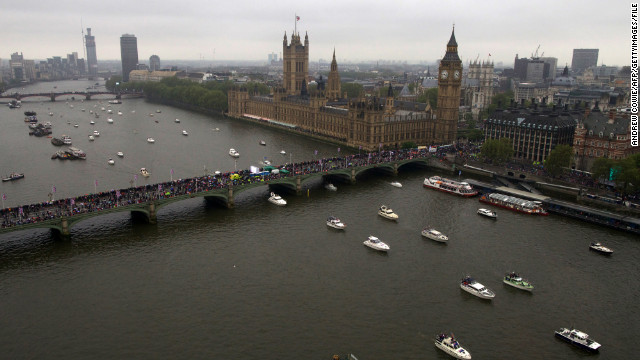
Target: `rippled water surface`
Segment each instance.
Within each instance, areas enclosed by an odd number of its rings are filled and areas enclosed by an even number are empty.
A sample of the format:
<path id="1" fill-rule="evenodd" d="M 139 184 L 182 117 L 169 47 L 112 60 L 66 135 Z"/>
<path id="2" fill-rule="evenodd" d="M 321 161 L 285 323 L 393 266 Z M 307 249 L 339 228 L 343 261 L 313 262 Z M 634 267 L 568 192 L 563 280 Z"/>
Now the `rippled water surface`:
<path id="1" fill-rule="evenodd" d="M 479 202 L 422 188 L 422 180 L 435 172 L 430 169 L 402 169 L 397 177 L 372 173 L 363 175 L 355 184 L 337 184 L 338 192 L 325 191 L 319 180 L 304 184 L 303 195 L 281 193 L 289 205 L 279 208 L 267 202 L 267 186 L 237 194 L 235 209 L 222 209 L 199 198 L 176 203 L 159 210 L 157 225 L 143 224 L 123 212 L 92 218 L 73 226 L 71 240 L 55 240 L 46 229 L 0 234 L 0 352 L 4 358 L 86 359 L 91 358 L 212 358 L 267 359 L 276 358 L 329 359 L 334 354 L 352 352 L 362 359 L 449 359 L 431 342 L 434 334 L 451 331 L 476 359 L 581 359 L 589 355 L 554 338 L 553 330 L 572 325 L 586 332 L 603 345 L 598 359 L 624 359 L 639 332 L 637 299 L 640 293 L 635 283 L 640 250 L 636 236 L 556 216 L 532 217 L 497 209 L 499 220 L 493 221 L 476 215 Z M 7 205 L 45 201 L 54 184 L 57 198 L 93 192 L 96 179 L 98 192 L 128 186 L 140 166 L 152 169 L 151 183 L 168 180 L 174 168 L 174 178 L 200 175 L 205 169 L 226 171 L 256 165 L 265 155 L 276 164 L 310 158 L 336 155 L 336 147 L 280 132 L 146 103 L 142 100 L 125 100 L 110 126 L 101 112 L 99 138 L 91 144 L 85 137 L 91 129 L 89 111 L 99 101 L 59 101 L 55 103 L 32 101 L 16 111 L 1 106 L 0 172 L 25 171 L 25 180 L 0 184 L 0 191 L 7 194 Z M 55 149 L 46 138 L 28 137 L 22 111 L 36 110 L 43 121 L 54 120 L 54 136 L 66 132 L 89 155 L 86 162 L 63 162 L 48 159 Z M 468 273 L 497 293 L 493 302 L 477 298 L 459 289 L 459 279 Z M 506 271 L 519 271 L 537 286 L 532 294 L 503 285 L 500 279 Z M 430 224 L 450 237 L 448 245 L 421 238 L 420 229 Z M 378 253 L 362 245 L 368 235 L 375 235 L 390 245 L 389 254 Z M 588 251 L 589 241 L 602 241 L 616 251 L 610 258 Z M 400 218 L 396 224 L 375 215 L 380 204 L 391 206 Z M 325 227 L 327 215 L 339 216 L 349 227 L 342 232 Z M 105 161 L 119 150 L 126 154 L 111 167 Z M 226 154 L 230 146 L 242 153 L 237 164 Z M 83 81 L 57 83 L 58 88 L 84 85 Z M 394 179 L 403 183 L 403 189 L 388 185 Z M 145 143 L 148 136 L 156 137 L 156 144 Z M 79 123 L 78 129 L 66 124 L 66 120 Z M 257 145 L 264 138 L 267 147 Z M 180 135 L 183 128 L 191 135 Z"/>

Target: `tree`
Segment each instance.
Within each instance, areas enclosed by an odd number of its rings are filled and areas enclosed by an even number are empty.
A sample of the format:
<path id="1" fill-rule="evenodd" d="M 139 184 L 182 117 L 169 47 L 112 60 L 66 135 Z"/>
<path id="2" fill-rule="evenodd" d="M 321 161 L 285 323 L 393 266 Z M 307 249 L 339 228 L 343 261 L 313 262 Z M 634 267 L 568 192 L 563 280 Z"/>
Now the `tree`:
<path id="1" fill-rule="evenodd" d="M 403 142 L 401 145 L 401 149 L 408 149 L 417 148 L 417 144 L 415 142 L 409 141 L 407 142 Z"/>
<path id="2" fill-rule="evenodd" d="M 511 92 L 510 90 L 502 93 L 495 94 L 492 98 L 491 104 L 488 106 L 486 110 L 487 110 L 486 114 L 492 114 L 497 108 L 500 103 L 502 108 L 506 108 L 510 102 L 514 95 L 512 91 Z"/>
<path id="3" fill-rule="evenodd" d="M 438 88 L 431 88 L 427 90 L 417 98 L 417 102 L 428 103 L 431 107 L 432 109 L 436 109 L 437 107 Z"/>
<path id="4" fill-rule="evenodd" d="M 595 159 L 591 169 L 592 177 L 596 180 L 603 179 L 608 180 L 612 169 L 614 165 L 614 161 L 611 159 L 602 157 Z"/>
<path id="5" fill-rule="evenodd" d="M 624 194 L 630 194 L 636 192 L 640 183 L 640 171 L 638 167 L 638 163 L 640 160 L 640 154 L 636 154 L 625 159 L 620 160 L 617 165 L 618 165 L 620 169 L 615 181 L 618 187 L 620 187 Z"/>
<path id="6" fill-rule="evenodd" d="M 500 139 L 489 139 L 485 141 L 481 148 L 481 156 L 486 158 L 496 163 L 501 164 L 507 161 L 512 158 L 514 152 L 510 138 L 502 138 Z"/>
<path id="7" fill-rule="evenodd" d="M 353 83 L 342 83 L 341 85 L 341 89 L 342 91 L 347 93 L 347 98 L 356 98 L 362 96 L 364 93 L 364 88 L 361 84 Z"/>
<path id="8" fill-rule="evenodd" d="M 558 145 L 552 150 L 547 158 L 544 163 L 546 171 L 553 176 L 559 175 L 562 171 L 563 168 L 570 168 L 573 158 L 573 149 L 571 146 L 562 144 L 564 145 Z"/>

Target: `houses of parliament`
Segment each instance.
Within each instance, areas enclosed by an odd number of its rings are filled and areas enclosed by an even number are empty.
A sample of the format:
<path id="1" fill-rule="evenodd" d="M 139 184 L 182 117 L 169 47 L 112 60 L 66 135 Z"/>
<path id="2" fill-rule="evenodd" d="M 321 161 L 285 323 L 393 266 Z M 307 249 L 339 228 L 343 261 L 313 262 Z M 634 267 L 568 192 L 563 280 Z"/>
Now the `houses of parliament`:
<path id="1" fill-rule="evenodd" d="M 274 88 L 270 95 L 261 95 L 241 86 L 228 91 L 228 113 L 230 117 L 248 119 L 316 135 L 350 147 L 371 151 L 381 148 L 392 149 L 409 142 L 421 146 L 452 143 L 456 138 L 462 75 L 462 63 L 458 55 L 458 47 L 453 30 L 446 48 L 446 52 L 439 65 L 437 108 L 433 110 L 428 104 L 396 100 L 390 86 L 387 98 L 367 97 L 344 99 L 341 95 L 340 78 L 334 50 L 330 71 L 326 83 L 321 79 L 318 83 L 317 91 L 311 96 L 307 90 L 309 55 L 309 38 L 305 33 L 303 44 L 299 33 L 294 32 L 289 43 L 285 32 L 283 43 L 283 87 Z"/>

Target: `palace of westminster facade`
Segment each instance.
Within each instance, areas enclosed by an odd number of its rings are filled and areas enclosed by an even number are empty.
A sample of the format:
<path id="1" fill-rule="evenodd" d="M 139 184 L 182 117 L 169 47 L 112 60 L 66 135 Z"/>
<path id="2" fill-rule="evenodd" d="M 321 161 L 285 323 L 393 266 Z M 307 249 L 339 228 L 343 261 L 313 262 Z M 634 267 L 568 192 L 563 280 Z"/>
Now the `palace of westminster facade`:
<path id="1" fill-rule="evenodd" d="M 302 44 L 299 33 L 293 33 L 289 44 L 285 33 L 283 43 L 283 86 L 272 90 L 270 95 L 253 94 L 251 89 L 239 88 L 228 91 L 228 116 L 242 118 L 290 128 L 323 137 L 350 147 L 371 151 L 381 148 L 400 148 L 403 143 L 411 142 L 420 146 L 454 143 L 456 136 L 462 77 L 462 63 L 458 55 L 455 36 L 453 30 L 445 54 L 439 65 L 437 109 L 432 109 L 428 104 L 395 100 L 391 88 L 386 98 L 366 97 L 347 99 L 341 98 L 341 85 L 334 51 L 330 72 L 326 84 L 319 82 L 317 92 L 310 96 L 307 91 L 309 52 L 309 42 L 307 34 Z"/>

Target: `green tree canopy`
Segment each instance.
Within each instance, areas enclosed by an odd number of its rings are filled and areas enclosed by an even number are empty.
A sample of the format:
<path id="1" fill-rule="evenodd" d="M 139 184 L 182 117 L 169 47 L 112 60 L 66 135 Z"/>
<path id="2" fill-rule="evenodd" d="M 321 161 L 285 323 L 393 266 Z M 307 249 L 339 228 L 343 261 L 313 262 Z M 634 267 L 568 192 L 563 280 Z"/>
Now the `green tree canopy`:
<path id="1" fill-rule="evenodd" d="M 364 95 L 364 88 L 361 84 L 353 83 L 343 83 L 342 82 L 341 87 L 342 92 L 346 92 L 347 94 L 347 98 L 356 98 L 361 96 Z"/>
<path id="2" fill-rule="evenodd" d="M 501 164 L 507 161 L 512 158 L 514 151 L 512 145 L 511 140 L 507 138 L 501 138 L 499 139 L 490 139 L 486 140 L 482 146 L 480 155 L 496 163 Z"/>
<path id="3" fill-rule="evenodd" d="M 546 171 L 553 176 L 559 175 L 562 171 L 563 168 L 570 168 L 573 158 L 573 149 L 571 146 L 562 144 L 564 145 L 558 145 L 552 150 L 547 158 L 544 163 Z"/>
<path id="4" fill-rule="evenodd" d="M 436 109 L 437 107 L 438 88 L 431 88 L 427 90 L 417 98 L 417 102 L 428 103 L 431 107 L 432 109 Z"/>

